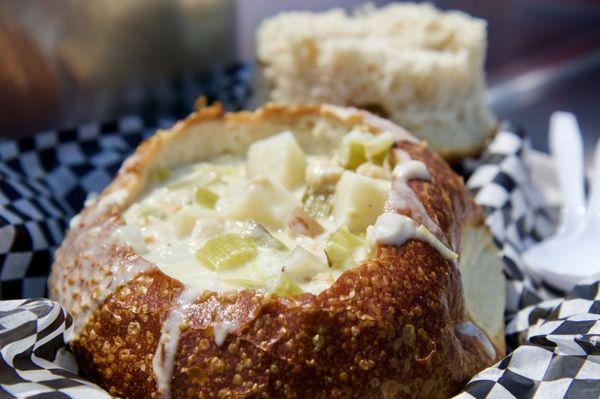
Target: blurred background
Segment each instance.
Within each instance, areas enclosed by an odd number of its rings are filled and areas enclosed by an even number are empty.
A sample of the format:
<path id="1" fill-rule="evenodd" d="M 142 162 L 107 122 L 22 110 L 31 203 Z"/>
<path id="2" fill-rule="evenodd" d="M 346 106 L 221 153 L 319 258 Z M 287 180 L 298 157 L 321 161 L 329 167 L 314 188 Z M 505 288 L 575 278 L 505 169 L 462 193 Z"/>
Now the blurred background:
<path id="1" fill-rule="evenodd" d="M 164 85 L 180 76 L 198 73 L 219 66 L 253 61 L 254 31 L 262 19 L 284 10 L 325 10 L 336 6 L 351 10 L 365 2 L 358 0 L 157 0 L 0 0 L 0 136 L 22 137 L 43 130 L 60 128 L 137 113 L 146 106 L 146 88 Z M 431 2 L 443 9 L 458 9 L 488 21 L 489 42 L 487 64 L 489 102 L 500 117 L 514 120 L 529 132 L 537 149 L 546 150 L 546 132 L 550 112 L 559 109 L 575 112 L 579 119 L 589 149 L 600 134 L 600 0 L 440 0 Z M 391 1 L 377 0 L 372 3 L 383 5 Z"/>

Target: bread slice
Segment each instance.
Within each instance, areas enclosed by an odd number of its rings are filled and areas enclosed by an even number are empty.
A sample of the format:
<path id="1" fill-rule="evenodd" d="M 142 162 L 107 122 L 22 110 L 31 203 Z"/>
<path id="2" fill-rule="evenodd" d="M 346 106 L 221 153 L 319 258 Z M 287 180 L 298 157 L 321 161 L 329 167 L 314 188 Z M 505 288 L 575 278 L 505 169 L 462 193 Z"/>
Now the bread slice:
<path id="1" fill-rule="evenodd" d="M 501 352 L 505 352 L 504 325 L 504 317 L 506 282 L 502 270 L 502 264 L 496 247 L 487 228 L 480 226 L 465 230 L 461 239 L 461 258 L 459 264 L 467 314 L 470 320 L 486 332 L 492 341 Z"/>
<path id="2" fill-rule="evenodd" d="M 459 12 L 442 12 L 428 4 L 392 4 L 377 10 L 369 6 L 349 15 L 339 8 L 323 13 L 301 12 L 283 13 L 263 23 L 257 31 L 257 57 L 261 67 L 258 73 L 260 79 L 259 100 L 272 100 L 285 103 L 325 102 L 368 109 L 392 120 L 427 142 L 435 150 L 450 160 L 477 153 L 495 130 L 496 120 L 484 102 L 485 79 L 483 68 L 486 49 L 486 22 Z"/>

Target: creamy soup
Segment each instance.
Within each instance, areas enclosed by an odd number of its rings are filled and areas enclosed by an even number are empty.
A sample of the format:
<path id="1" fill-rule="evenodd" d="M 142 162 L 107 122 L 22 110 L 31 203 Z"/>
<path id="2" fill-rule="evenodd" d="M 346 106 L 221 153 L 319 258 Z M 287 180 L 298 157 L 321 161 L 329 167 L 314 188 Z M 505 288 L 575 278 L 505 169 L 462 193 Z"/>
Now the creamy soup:
<path id="1" fill-rule="evenodd" d="M 410 238 L 428 241 L 450 259 L 454 255 L 429 231 L 436 227 L 418 226 L 409 218 L 382 212 L 393 181 L 414 201 L 416 197 L 405 183 L 412 178 L 429 179 L 425 164 L 398 156 L 392 148 L 393 136 L 387 133 L 376 135 L 360 131 L 351 131 L 343 140 L 339 149 L 329 156 L 306 154 L 291 132 L 284 132 L 253 143 L 245 156 L 221 155 L 206 161 L 173 169 L 156 169 L 151 172 L 151 181 L 143 195 L 124 213 L 126 224 L 117 230 L 116 234 L 164 272 L 194 289 L 219 291 L 252 289 L 280 295 L 292 295 L 304 292 L 317 294 L 330 286 L 345 270 L 354 267 L 373 254 L 376 242 L 400 244 Z"/>

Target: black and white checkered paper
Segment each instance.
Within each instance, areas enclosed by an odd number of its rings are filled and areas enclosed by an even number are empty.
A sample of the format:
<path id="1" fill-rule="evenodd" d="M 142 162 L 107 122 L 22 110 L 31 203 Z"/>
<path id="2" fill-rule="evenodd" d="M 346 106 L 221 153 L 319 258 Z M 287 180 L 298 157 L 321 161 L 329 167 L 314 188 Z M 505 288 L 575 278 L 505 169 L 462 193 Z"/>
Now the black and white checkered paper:
<path id="1" fill-rule="evenodd" d="M 46 299 L 0 300 L 0 398 L 70 398 L 107 399 L 112 397 L 95 385 L 77 376 L 77 366 L 74 358 L 65 345 L 72 330 L 72 319 L 58 303 Z"/>
<path id="2" fill-rule="evenodd" d="M 580 285 L 566 295 L 536 280 L 527 273 L 520 254 L 534 243 L 549 235 L 554 229 L 553 217 L 532 185 L 528 159 L 529 147 L 526 137 L 519 130 L 505 124 L 479 160 L 468 165 L 475 170 L 466 182 L 475 198 L 485 211 L 487 224 L 500 251 L 507 280 L 506 337 L 510 353 L 500 362 L 476 375 L 457 398 L 461 399 L 506 398 L 567 398 L 600 399 L 600 282 L 594 281 Z"/>
<path id="3" fill-rule="evenodd" d="M 61 241 L 69 220 L 82 206 L 88 193 L 100 191 L 110 180 L 125 157 L 132 152 L 139 142 L 160 127 L 166 127 L 189 110 L 196 96 L 202 94 L 213 100 L 220 100 L 228 109 L 239 109 L 247 102 L 250 92 L 248 66 L 237 66 L 167 84 L 150 97 L 149 111 L 138 117 L 127 117 L 111 123 L 91 124 L 68 130 L 45 132 L 28 139 L 0 141 L 0 298 L 7 300 L 0 303 L 0 398 L 108 398 L 108 394 L 77 376 L 76 363 L 65 345 L 70 333 L 71 319 L 58 304 L 45 299 L 26 299 L 46 296 L 46 281 L 54 251 Z M 497 364 L 481 372 L 470 381 L 458 398 L 600 398 L 600 286 L 598 281 L 580 285 L 567 296 L 531 278 L 523 265 L 520 254 L 533 243 L 550 234 L 554 226 L 553 219 L 531 184 L 526 136 L 505 124 L 480 159 L 466 163 L 469 188 L 487 215 L 486 220 L 504 261 L 507 280 L 506 338 L 511 353 Z M 153 112 L 158 106 L 163 112 Z"/>

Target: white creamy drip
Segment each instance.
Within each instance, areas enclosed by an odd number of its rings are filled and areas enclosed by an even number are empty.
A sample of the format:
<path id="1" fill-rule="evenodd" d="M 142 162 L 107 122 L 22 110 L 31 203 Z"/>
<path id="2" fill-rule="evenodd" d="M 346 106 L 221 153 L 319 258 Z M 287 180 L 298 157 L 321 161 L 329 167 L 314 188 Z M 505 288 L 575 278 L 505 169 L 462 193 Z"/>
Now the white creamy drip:
<path id="1" fill-rule="evenodd" d="M 455 329 L 458 334 L 466 335 L 474 338 L 478 340 L 483 346 L 485 350 L 487 355 L 492 359 L 496 359 L 496 351 L 493 345 L 489 339 L 483 331 L 478 327 L 471 322 L 469 321 L 463 323 L 456 326 Z"/>
<path id="2" fill-rule="evenodd" d="M 113 237 L 118 240 L 128 243 L 137 253 L 143 254 L 148 252 L 148 248 L 141 234 L 140 229 L 135 226 L 129 225 L 122 225 L 115 229 L 113 233 Z"/>
<path id="3" fill-rule="evenodd" d="M 213 327 L 213 331 L 215 343 L 219 348 L 223 344 L 229 333 L 234 332 L 239 326 L 238 324 L 232 321 L 222 321 L 214 323 Z"/>
<path id="4" fill-rule="evenodd" d="M 158 392 L 161 399 L 168 399 L 172 396 L 170 391 L 175 359 L 180 338 L 182 325 L 186 322 L 186 314 L 189 307 L 198 297 L 200 293 L 198 290 L 187 288 L 175 299 L 170 312 L 162 327 L 161 334 L 152 362 L 154 374 L 156 379 Z"/>
<path id="5" fill-rule="evenodd" d="M 458 259 L 458 255 L 447 247 L 428 230 L 422 225 L 417 225 L 414 220 L 404 215 L 392 212 L 386 212 L 379 216 L 373 228 L 368 231 L 368 239 L 372 244 L 377 243 L 385 245 L 401 245 L 410 239 L 417 239 L 428 243 L 447 259 L 454 261 Z"/>
<path id="6" fill-rule="evenodd" d="M 169 314 L 162 327 L 161 334 L 152 362 L 154 375 L 157 383 L 157 390 L 161 399 L 168 399 L 172 397 L 171 392 L 171 383 L 174 370 L 175 359 L 183 327 L 187 321 L 188 309 L 200 295 L 202 290 L 191 288 L 185 288 L 180 295 L 175 299 Z M 237 323 L 230 321 L 216 321 L 213 325 L 213 332 L 215 344 L 220 347 L 225 341 L 229 333 L 233 332 L 239 327 Z"/>
<path id="7" fill-rule="evenodd" d="M 80 284 L 65 284 L 61 289 L 59 300 L 64 303 L 77 299 L 69 310 L 74 317 L 73 336 L 74 340 L 80 335 L 84 327 L 100 304 L 120 286 L 129 282 L 137 275 L 147 270 L 151 267 L 150 263 L 137 256 L 129 256 L 123 259 L 117 256 L 111 257 L 109 261 L 101 262 L 102 266 L 98 267 L 98 254 L 109 254 L 123 247 L 123 242 L 111 235 L 114 229 L 110 220 L 93 228 L 80 238 L 85 241 L 81 244 L 85 248 L 78 260 L 80 266 L 71 270 L 69 276 L 64 278 L 77 282 L 84 281 L 88 284 L 93 281 L 93 288 L 82 289 Z M 107 238 L 102 237 L 108 234 Z"/>
<path id="8" fill-rule="evenodd" d="M 412 160 L 408 154 L 404 151 L 397 149 L 394 151 L 398 162 L 393 171 L 392 189 L 386 203 L 386 209 L 391 210 L 407 210 L 413 218 L 418 217 L 429 231 L 435 234 L 441 234 L 439 226 L 429 215 L 422 203 L 408 184 L 409 180 L 415 179 L 430 180 L 430 175 L 425 164 L 420 161 Z"/>
<path id="9" fill-rule="evenodd" d="M 423 162 L 411 159 L 408 153 L 396 148 L 395 153 L 398 162 L 392 173 L 393 177 L 392 186 L 386 202 L 386 211 L 378 217 L 376 223 L 367 230 L 367 238 L 372 248 L 377 243 L 388 245 L 401 245 L 410 239 L 417 239 L 428 243 L 447 259 L 454 261 L 458 259 L 458 255 L 437 238 L 434 234 L 441 234 L 439 226 L 429 215 L 421 201 L 408 184 L 409 180 L 416 179 L 427 180 L 431 178 L 429 171 Z M 411 217 L 394 212 L 397 210 L 404 210 L 409 212 Z M 424 225 L 420 225 L 413 219 L 417 215 Z"/>

